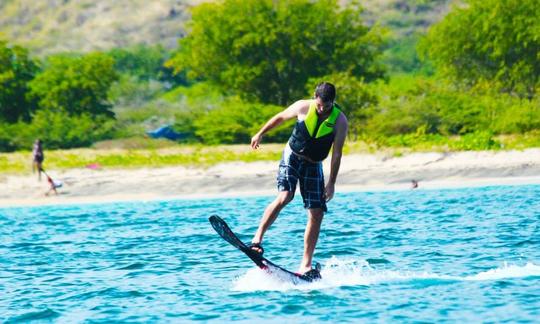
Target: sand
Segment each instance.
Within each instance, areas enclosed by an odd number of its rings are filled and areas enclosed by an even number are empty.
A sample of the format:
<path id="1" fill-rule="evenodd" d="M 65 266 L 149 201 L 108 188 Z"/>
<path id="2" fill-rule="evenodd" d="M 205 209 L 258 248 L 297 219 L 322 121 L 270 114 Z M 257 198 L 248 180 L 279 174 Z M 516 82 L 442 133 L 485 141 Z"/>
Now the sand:
<path id="1" fill-rule="evenodd" d="M 264 195 L 274 195 L 276 191 L 275 181 L 278 161 L 248 163 L 238 162 L 220 164 L 207 169 L 199 168 L 173 167 L 128 169 L 86 168 L 63 170 L 47 170 L 52 179 L 63 181 L 63 186 L 58 189 L 58 195 L 44 196 L 49 187 L 45 177 L 38 181 L 37 174 L 15 175 L 0 175 L 0 207 L 7 207 L 58 204 L 98 203 L 117 201 L 140 201 L 172 199 Z M 336 187 L 336 194 L 346 191 L 411 190 L 411 180 L 417 180 L 419 185 L 417 190 L 440 188 L 448 188 L 495 185 L 540 184 L 540 149 L 535 148 L 521 151 L 434 153 L 415 153 L 397 157 L 380 154 L 352 154 L 343 157 Z M 329 161 L 324 161 L 325 174 L 329 173 Z"/>

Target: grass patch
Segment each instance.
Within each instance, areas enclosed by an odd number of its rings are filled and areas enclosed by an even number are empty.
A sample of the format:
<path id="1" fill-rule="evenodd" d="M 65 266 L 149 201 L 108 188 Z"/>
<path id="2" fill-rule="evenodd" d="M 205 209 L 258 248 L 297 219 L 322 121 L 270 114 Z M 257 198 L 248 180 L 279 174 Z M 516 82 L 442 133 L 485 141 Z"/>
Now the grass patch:
<path id="1" fill-rule="evenodd" d="M 78 149 L 45 151 L 44 168 L 58 170 L 76 168 L 84 168 L 92 164 L 98 164 L 104 168 L 134 168 L 151 167 L 180 166 L 205 168 L 219 163 L 240 161 L 247 162 L 271 160 L 276 162 L 280 157 L 283 144 L 265 144 L 261 150 L 254 151 L 247 145 L 227 145 L 213 146 L 191 145 L 178 145 L 155 148 L 134 149 L 128 148 L 114 148 L 114 145 L 110 144 L 112 148 L 104 149 L 94 149 L 90 148 Z M 11 153 L 0 153 L 0 167 L 1 173 L 31 173 L 31 152 L 26 151 Z"/>
<path id="2" fill-rule="evenodd" d="M 501 147 L 506 150 L 522 150 L 527 148 L 536 147 L 540 147 L 540 130 L 536 130 L 525 134 L 515 135 L 500 135 L 495 138 L 501 143 Z"/>
<path id="3" fill-rule="evenodd" d="M 76 168 L 83 168 L 92 164 L 98 164 L 104 168 L 132 168 L 178 166 L 206 168 L 219 163 L 230 162 L 279 161 L 284 144 L 262 144 L 261 149 L 253 151 L 248 144 L 240 145 L 223 145 L 211 146 L 180 144 L 174 142 L 163 140 L 158 141 L 144 138 L 135 138 L 97 143 L 93 148 L 45 151 L 45 157 L 44 168 L 58 170 Z M 487 138 L 480 136 L 445 137 L 413 136 L 397 138 L 388 138 L 386 145 L 372 141 L 347 142 L 344 148 L 344 154 L 383 152 L 395 156 L 399 156 L 413 152 L 444 152 L 465 150 L 521 150 L 533 147 L 540 147 L 540 131 L 535 131 L 524 134 L 514 135 L 501 135 Z M 0 153 L 0 173 L 31 173 L 31 151 L 21 151 L 12 153 Z"/>

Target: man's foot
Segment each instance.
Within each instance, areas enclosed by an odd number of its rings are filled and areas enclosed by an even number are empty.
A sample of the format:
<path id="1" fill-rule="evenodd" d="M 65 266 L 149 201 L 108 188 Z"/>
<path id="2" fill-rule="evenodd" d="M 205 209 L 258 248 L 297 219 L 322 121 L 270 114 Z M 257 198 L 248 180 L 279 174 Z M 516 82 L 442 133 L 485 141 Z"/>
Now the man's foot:
<path id="1" fill-rule="evenodd" d="M 299 273 L 304 275 L 305 276 L 314 280 L 317 279 L 321 279 L 320 271 L 321 267 L 319 263 L 317 261 L 314 268 L 308 268 L 300 269 Z"/>
<path id="2" fill-rule="evenodd" d="M 303 274 L 303 276 L 307 277 L 313 280 L 321 279 L 322 278 L 319 270 L 315 269 L 311 269 Z"/>
<path id="3" fill-rule="evenodd" d="M 250 249 L 259 254 L 262 256 L 264 252 L 264 250 L 261 243 L 260 242 L 258 243 L 251 243 L 249 246 Z"/>

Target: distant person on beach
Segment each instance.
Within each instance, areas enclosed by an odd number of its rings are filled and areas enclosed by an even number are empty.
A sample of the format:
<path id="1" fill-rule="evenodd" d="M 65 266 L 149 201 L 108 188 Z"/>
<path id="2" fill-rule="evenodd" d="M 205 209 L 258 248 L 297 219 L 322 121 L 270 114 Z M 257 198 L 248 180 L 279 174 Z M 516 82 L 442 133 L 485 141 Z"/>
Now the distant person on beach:
<path id="1" fill-rule="evenodd" d="M 316 87 L 313 99 L 299 100 L 281 112 L 272 117 L 251 140 L 251 148 L 258 149 L 264 134 L 286 121 L 295 118 L 297 120 L 291 136 L 283 152 L 279 167 L 277 179 L 278 194 L 275 200 L 268 205 L 263 214 L 257 231 L 252 239 L 251 248 L 258 253 L 265 253 L 261 244 L 265 233 L 278 216 L 279 212 L 293 199 L 298 181 L 300 185 L 300 190 L 308 217 L 308 222 L 305 230 L 303 258 L 298 272 L 314 278 L 321 278 L 318 269 L 312 269 L 312 259 L 318 238 L 324 214 L 327 210 L 326 202 L 330 201 L 334 196 L 335 184 L 339 170 L 343 147 L 348 128 L 348 121 L 335 102 L 336 92 L 334 85 L 323 81 Z M 322 165 L 322 161 L 327 157 L 332 147 L 331 168 L 329 179 L 325 186 Z"/>
<path id="2" fill-rule="evenodd" d="M 47 175 L 47 180 L 49 184 L 50 188 L 49 189 L 45 194 L 47 197 L 50 193 L 54 192 L 56 196 L 58 193 L 56 189 L 62 187 L 63 183 L 62 182 L 57 180 L 53 180 L 50 176 Z"/>
<path id="3" fill-rule="evenodd" d="M 44 157 L 42 145 L 40 139 L 36 139 L 33 146 L 32 157 L 33 155 L 32 170 L 34 174 L 37 169 L 38 175 L 38 180 L 41 181 L 42 166 L 43 160 L 44 162 Z"/>

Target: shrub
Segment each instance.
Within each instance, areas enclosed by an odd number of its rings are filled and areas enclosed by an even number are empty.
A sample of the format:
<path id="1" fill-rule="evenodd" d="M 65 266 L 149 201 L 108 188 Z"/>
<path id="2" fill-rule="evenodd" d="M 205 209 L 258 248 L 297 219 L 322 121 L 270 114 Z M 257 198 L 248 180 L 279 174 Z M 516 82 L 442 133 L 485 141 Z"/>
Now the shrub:
<path id="1" fill-rule="evenodd" d="M 449 142 L 450 149 L 459 150 L 486 150 L 497 149 L 501 148 L 501 144 L 493 138 L 493 133 L 489 131 L 476 131 L 476 132 L 463 135 L 458 140 Z"/>
<path id="2" fill-rule="evenodd" d="M 231 98 L 226 101 L 218 108 L 209 111 L 203 114 L 194 120 L 195 132 L 197 136 L 201 138 L 204 143 L 213 144 L 250 143 L 251 138 L 263 125 L 269 119 L 284 108 L 277 106 L 243 102 L 235 98 Z M 273 130 L 265 135 L 265 142 L 281 142 L 286 140 L 290 134 L 289 123 L 288 123 Z"/>
<path id="3" fill-rule="evenodd" d="M 48 149 L 82 147 L 91 145 L 93 142 L 104 139 L 109 138 L 113 128 L 114 120 L 102 116 L 92 117 L 87 114 L 76 116 L 71 116 L 64 112 L 54 112 L 46 110 L 38 110 L 34 116 L 31 123 L 26 123 L 20 122 L 11 126 L 12 134 L 11 140 L 14 149 L 30 149 L 35 138 L 39 138 L 44 142 Z"/>

